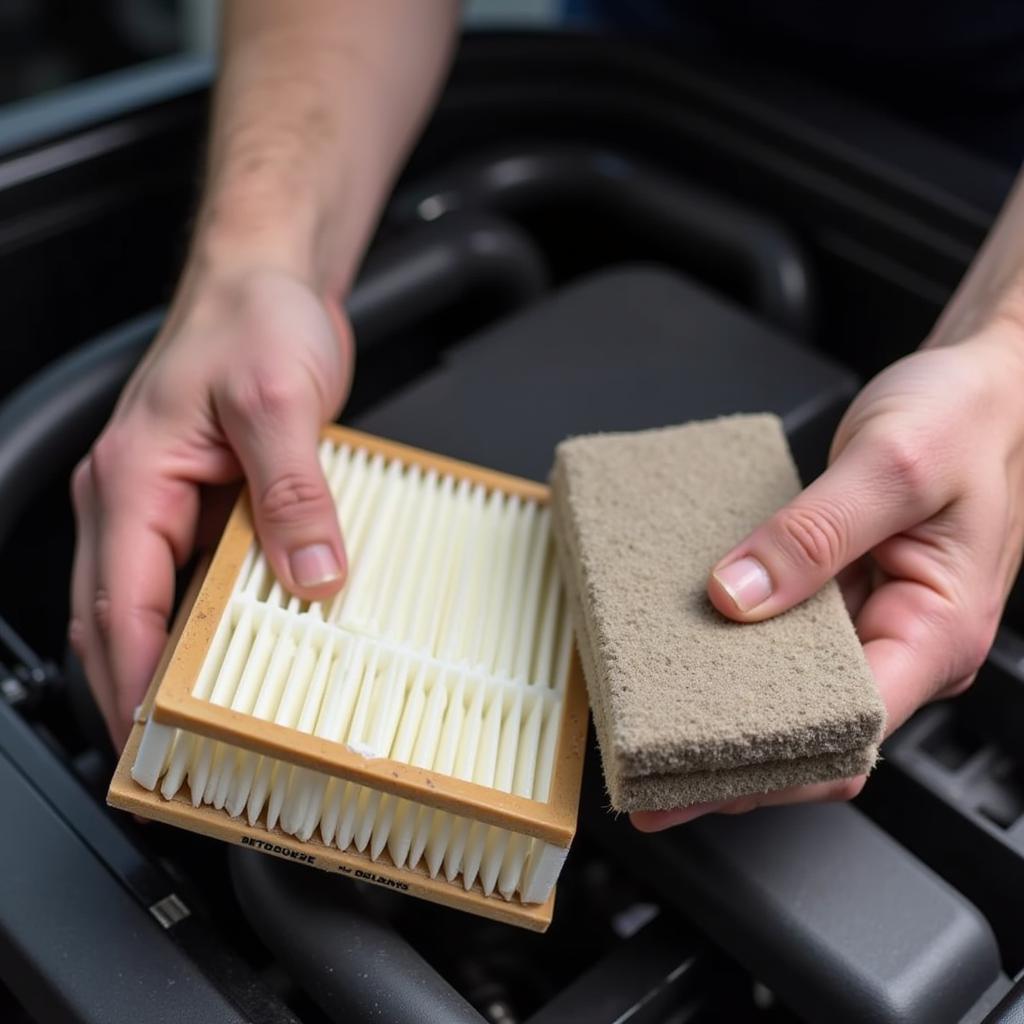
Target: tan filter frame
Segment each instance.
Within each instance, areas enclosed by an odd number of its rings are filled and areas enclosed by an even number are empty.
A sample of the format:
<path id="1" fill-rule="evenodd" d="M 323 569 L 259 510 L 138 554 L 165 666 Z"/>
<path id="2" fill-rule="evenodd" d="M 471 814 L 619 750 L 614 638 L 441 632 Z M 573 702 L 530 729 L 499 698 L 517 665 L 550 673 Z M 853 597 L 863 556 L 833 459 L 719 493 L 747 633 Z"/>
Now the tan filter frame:
<path id="1" fill-rule="evenodd" d="M 254 824 L 206 804 L 196 806 L 180 792 L 169 800 L 132 778 L 147 722 L 215 740 L 400 798 L 539 841 L 535 858 L 545 861 L 545 872 L 557 874 L 576 829 L 587 722 L 586 692 L 577 651 L 572 650 L 563 691 L 562 715 L 547 802 L 542 802 L 385 757 L 367 757 L 342 743 L 290 728 L 195 697 L 193 690 L 245 561 L 256 540 L 248 495 L 242 492 L 207 569 L 199 571 L 181 607 L 172 634 L 111 783 L 107 800 L 112 806 L 279 857 L 353 877 L 532 930 L 545 931 L 553 915 L 554 891 L 538 904 L 484 894 L 478 881 L 467 891 L 459 878 L 431 877 L 421 862 L 415 868 L 395 866 L 385 849 L 375 860 L 366 852 L 326 845 L 315 835 L 304 841 L 277 828 L 269 829 L 263 816 Z M 550 500 L 546 486 L 332 425 L 322 435 L 327 441 L 446 476 L 541 505 Z"/>

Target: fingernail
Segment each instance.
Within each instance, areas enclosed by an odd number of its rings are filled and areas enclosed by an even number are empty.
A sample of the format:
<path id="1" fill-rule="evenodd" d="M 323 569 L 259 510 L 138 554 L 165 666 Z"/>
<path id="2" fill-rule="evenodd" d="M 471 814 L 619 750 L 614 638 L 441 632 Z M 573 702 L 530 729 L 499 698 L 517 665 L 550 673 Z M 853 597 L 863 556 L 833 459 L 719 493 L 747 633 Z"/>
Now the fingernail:
<path id="1" fill-rule="evenodd" d="M 317 543 L 296 550 L 291 553 L 289 560 L 290 567 L 293 578 L 298 585 L 305 587 L 316 586 L 340 578 L 341 568 L 331 546 L 321 543 Z"/>
<path id="2" fill-rule="evenodd" d="M 772 582 L 767 570 L 756 558 L 745 556 L 715 571 L 713 575 L 729 595 L 740 611 L 747 612 L 763 603 L 772 593 Z"/>

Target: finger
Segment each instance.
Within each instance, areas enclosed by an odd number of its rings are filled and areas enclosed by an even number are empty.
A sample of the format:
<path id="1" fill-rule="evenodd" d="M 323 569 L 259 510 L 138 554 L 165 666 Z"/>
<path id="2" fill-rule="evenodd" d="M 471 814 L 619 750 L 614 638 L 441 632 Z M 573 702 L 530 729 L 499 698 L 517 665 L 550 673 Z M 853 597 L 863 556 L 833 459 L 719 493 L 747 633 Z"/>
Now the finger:
<path id="1" fill-rule="evenodd" d="M 239 458 L 249 484 L 257 533 L 276 576 L 289 591 L 307 599 L 320 599 L 335 593 L 345 580 L 346 560 L 335 506 L 317 457 L 319 423 L 307 395 L 286 385 L 259 383 L 238 390 L 225 400 L 221 413 L 222 425 Z"/>
<path id="2" fill-rule="evenodd" d="M 639 831 L 647 833 L 656 832 L 692 821 L 721 809 L 729 801 L 717 801 L 713 802 L 698 803 L 682 807 L 659 811 L 633 811 L 629 816 L 632 824 Z"/>
<path id="3" fill-rule="evenodd" d="M 96 592 L 96 533 L 95 500 L 90 460 L 87 456 L 79 465 L 72 477 L 72 502 L 75 514 L 76 538 L 71 581 L 71 613 L 68 636 L 69 642 L 82 664 L 91 690 L 112 737 L 119 733 L 113 684 L 96 625 L 93 606 Z"/>
<path id="4" fill-rule="evenodd" d="M 759 621 L 778 614 L 808 598 L 846 566 L 889 537 L 920 522 L 937 510 L 943 500 L 936 487 L 919 480 L 919 472 L 909 459 L 880 441 L 863 438 L 850 443 L 825 473 L 723 557 L 713 569 L 708 584 L 709 599 L 721 613 L 740 621 Z"/>
<path id="5" fill-rule="evenodd" d="M 872 593 L 856 618 L 856 627 L 886 710 L 886 736 L 895 730 L 921 706 L 939 696 L 946 688 L 972 675 L 984 657 L 987 641 L 967 635 L 974 628 L 966 619 L 958 624 L 958 616 L 943 597 L 926 585 L 908 580 L 889 580 Z"/>
<path id="6" fill-rule="evenodd" d="M 855 777 L 791 787 L 765 793 L 753 794 L 728 800 L 695 804 L 665 811 L 645 812 L 635 812 L 629 816 L 633 824 L 638 830 L 645 832 L 655 832 L 690 822 L 711 813 L 742 814 L 760 807 L 774 806 L 798 803 L 848 801 L 858 795 L 866 781 L 866 774 Z"/>
<path id="7" fill-rule="evenodd" d="M 141 465 L 137 453 L 120 451 L 115 462 L 98 445 L 93 457 L 97 503 L 97 543 L 94 618 L 114 689 L 117 737 L 123 742 L 130 729 L 134 711 L 141 701 L 167 639 L 168 620 L 173 606 L 176 565 L 183 564 L 191 550 L 198 511 L 197 488 L 189 482 L 153 475 L 153 465 Z M 159 455 L 151 455 L 151 460 L 159 466 Z"/>
<path id="8" fill-rule="evenodd" d="M 167 626 L 173 603 L 175 561 L 167 541 L 144 521 L 133 519 L 126 510 L 101 527 L 95 603 L 97 626 L 109 665 L 115 694 L 117 723 L 122 741 L 127 737 L 136 707 L 141 703 L 147 686 L 167 640 Z"/>
<path id="9" fill-rule="evenodd" d="M 823 782 L 806 784 L 739 798 L 720 808 L 719 813 L 732 814 L 741 814 L 757 808 L 803 803 L 836 802 L 845 802 L 853 799 L 861 792 L 868 776 L 863 774 L 858 776 Z"/>

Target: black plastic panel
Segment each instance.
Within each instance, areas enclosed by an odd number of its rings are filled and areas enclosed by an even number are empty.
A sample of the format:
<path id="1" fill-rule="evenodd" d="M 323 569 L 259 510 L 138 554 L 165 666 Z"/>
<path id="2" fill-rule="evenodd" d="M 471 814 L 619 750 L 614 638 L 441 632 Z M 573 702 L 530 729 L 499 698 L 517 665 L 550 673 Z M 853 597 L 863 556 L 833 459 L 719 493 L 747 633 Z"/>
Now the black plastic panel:
<path id="1" fill-rule="evenodd" d="M 955 1024 L 1001 980 L 998 950 L 990 927 L 974 906 L 850 805 L 832 804 L 770 808 L 738 816 L 711 816 L 674 831 L 639 837 L 625 822 L 591 817 L 588 827 L 618 848 L 621 856 L 643 862 L 646 873 L 666 901 L 683 912 L 735 956 L 805 1020 L 844 1024 Z"/>
<path id="2" fill-rule="evenodd" d="M 865 791 L 861 800 L 872 817 L 971 899 L 988 917 L 998 937 L 1006 965 L 1012 973 L 1024 966 L 1024 747 L 1024 639 L 1003 628 L 973 687 L 963 697 L 924 708 L 886 742 L 877 779 Z"/>
<path id="3" fill-rule="evenodd" d="M 577 1021 L 628 1022 L 632 1024 L 662 1024 L 669 1019 L 674 1024 L 686 1024 L 697 1016 L 713 995 L 719 998 L 723 980 L 734 988 L 742 985 L 741 977 L 734 973 L 724 979 L 714 978 L 705 950 L 665 915 L 659 915 L 623 941 L 528 1020 L 528 1024 L 564 1024 Z"/>
<path id="4" fill-rule="evenodd" d="M 983 1024 L 1024 1024 L 1024 975 L 1022 975 L 1013 987 L 985 1019 Z"/>
<path id="5" fill-rule="evenodd" d="M 855 376 L 759 322 L 747 313 L 677 275 L 651 266 L 608 271 L 588 278 L 450 351 L 442 367 L 355 421 L 363 429 L 535 479 L 546 479 L 556 444 L 568 435 L 603 430 L 633 430 L 736 412 L 772 411 L 782 416 L 804 474 L 816 473 L 823 465 L 832 430 L 856 388 Z"/>
<path id="6" fill-rule="evenodd" d="M 50 1024 L 108 1024 L 112 1021 L 178 1022 L 198 1019 L 211 1024 L 242 1024 L 246 1019 L 206 978 L 40 794 L 5 756 L 0 754 L 0 815 L 7 824 L 8 839 L 0 844 L 0 875 L 4 880 L 4 897 L 0 904 L 0 956 L 4 980 L 31 1014 Z"/>

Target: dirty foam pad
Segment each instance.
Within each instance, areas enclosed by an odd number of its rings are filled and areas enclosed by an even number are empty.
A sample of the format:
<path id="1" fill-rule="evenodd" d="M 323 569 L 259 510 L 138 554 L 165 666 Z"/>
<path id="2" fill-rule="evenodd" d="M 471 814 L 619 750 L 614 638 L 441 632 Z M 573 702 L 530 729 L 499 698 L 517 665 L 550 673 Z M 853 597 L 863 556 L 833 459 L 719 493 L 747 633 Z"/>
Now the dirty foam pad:
<path id="1" fill-rule="evenodd" d="M 566 440 L 558 447 L 553 477 L 555 530 L 563 573 L 569 590 L 611 804 L 619 811 L 664 809 L 856 775 L 873 767 L 885 712 L 837 586 L 833 583 L 795 609 L 761 624 L 737 624 L 716 612 L 705 594 L 709 570 L 726 551 L 798 492 L 800 483 L 778 417 L 756 414 L 633 433 L 593 435 Z"/>

